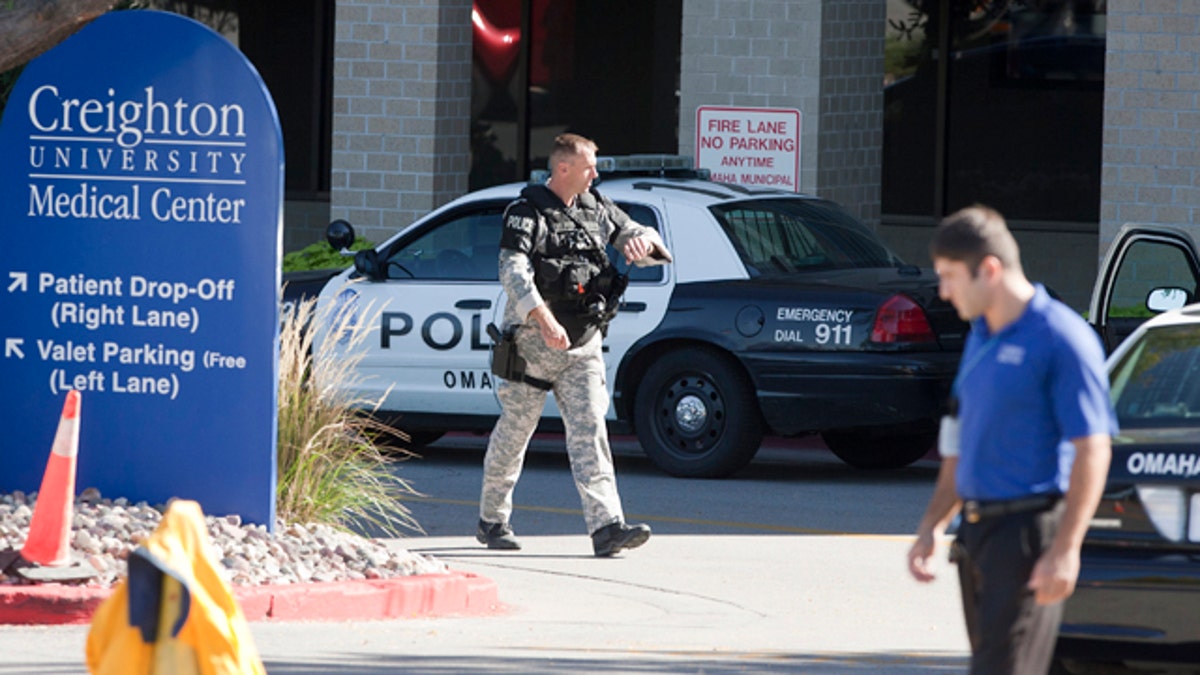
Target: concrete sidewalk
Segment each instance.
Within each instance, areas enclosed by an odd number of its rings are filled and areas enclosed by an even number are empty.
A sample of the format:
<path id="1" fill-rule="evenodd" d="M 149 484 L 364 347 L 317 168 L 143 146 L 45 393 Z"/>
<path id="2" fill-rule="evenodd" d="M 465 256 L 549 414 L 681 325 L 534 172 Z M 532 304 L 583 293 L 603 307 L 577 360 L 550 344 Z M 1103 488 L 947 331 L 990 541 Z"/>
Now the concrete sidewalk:
<path id="1" fill-rule="evenodd" d="M 453 569 L 496 581 L 503 612 L 481 615 L 382 621 L 314 622 L 258 622 L 251 625 L 260 652 L 271 674 L 304 675 L 315 673 L 378 675 L 397 672 L 433 675 L 468 673 L 705 673 L 899 673 L 964 672 L 968 656 L 954 574 L 949 569 L 932 585 L 919 585 L 909 578 L 903 564 L 909 537 L 867 535 L 657 535 L 644 547 L 607 560 L 593 557 L 586 536 L 522 536 L 523 551 L 495 552 L 481 548 L 470 536 L 399 539 L 394 544 L 444 560 Z M 0 629 L 0 673 L 81 673 L 86 626 L 38 627 Z"/>

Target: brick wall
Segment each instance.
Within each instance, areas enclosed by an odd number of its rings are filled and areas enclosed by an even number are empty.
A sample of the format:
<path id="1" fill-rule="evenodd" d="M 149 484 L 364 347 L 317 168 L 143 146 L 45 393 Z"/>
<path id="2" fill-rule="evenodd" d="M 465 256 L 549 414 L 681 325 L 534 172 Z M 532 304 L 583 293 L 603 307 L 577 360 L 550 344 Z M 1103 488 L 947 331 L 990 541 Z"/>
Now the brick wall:
<path id="1" fill-rule="evenodd" d="M 469 163 L 469 129 L 471 74 L 471 0 L 339 0 L 336 7 L 336 38 L 334 68 L 334 99 L 330 218 L 346 218 L 366 237 L 379 241 L 438 206 L 466 192 Z"/>
<path id="2" fill-rule="evenodd" d="M 838 201 L 869 224 L 878 225 L 880 205 L 880 169 L 882 136 L 883 35 L 885 24 L 885 4 L 879 0 L 683 0 L 680 119 L 680 153 L 692 155 L 695 150 L 695 111 L 701 105 L 795 108 L 802 113 L 800 190 Z"/>
<path id="3" fill-rule="evenodd" d="M 1129 222 L 1157 223 L 1183 227 L 1199 239 L 1195 224 L 1200 216 L 1200 4 L 1192 0 L 1110 0 L 1107 5 L 1108 14 L 1100 251 L 1106 250 L 1121 226 Z"/>
<path id="4" fill-rule="evenodd" d="M 284 205 L 284 215 L 283 250 L 285 254 L 305 247 L 316 242 L 324 241 L 326 228 L 330 221 L 330 205 L 327 201 L 287 200 Z"/>
<path id="5" fill-rule="evenodd" d="M 802 117 L 800 189 L 836 200 L 872 225 L 878 224 L 882 99 L 882 59 L 884 4 L 878 0 L 684 0 L 682 24 L 680 152 L 694 153 L 696 107 L 705 105 L 799 108 Z M 337 2 L 330 218 L 345 218 L 376 241 L 466 190 L 469 167 L 469 132 L 471 65 L 470 0 L 346 0 Z"/>
<path id="6" fill-rule="evenodd" d="M 697 108 L 704 105 L 791 108 L 800 110 L 802 117 L 800 190 L 813 193 L 817 186 L 817 115 L 819 96 L 821 0 L 683 0 L 680 91 L 680 153 L 695 155 L 695 116 Z"/>
<path id="7" fill-rule="evenodd" d="M 878 225 L 880 219 L 883 116 L 884 44 L 886 4 L 877 0 L 839 0 L 825 3 L 822 17 L 818 165 L 818 194 L 841 204 L 871 225 Z"/>

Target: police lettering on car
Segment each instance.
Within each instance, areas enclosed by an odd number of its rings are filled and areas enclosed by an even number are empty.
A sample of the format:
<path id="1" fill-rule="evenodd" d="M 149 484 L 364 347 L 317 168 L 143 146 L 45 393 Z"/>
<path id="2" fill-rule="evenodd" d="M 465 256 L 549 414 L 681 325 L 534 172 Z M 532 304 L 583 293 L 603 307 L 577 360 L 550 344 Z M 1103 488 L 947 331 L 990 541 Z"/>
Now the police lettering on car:
<path id="1" fill-rule="evenodd" d="M 428 347 L 438 350 L 448 350 L 457 347 L 464 337 L 464 326 L 458 316 L 449 312 L 437 312 L 425 318 L 421 323 L 419 334 L 422 341 Z M 413 316 L 405 312 L 380 312 L 380 349 L 393 349 L 392 338 L 408 335 L 414 328 Z M 469 348 L 473 350 L 486 351 L 490 348 L 490 344 L 483 341 L 483 316 L 475 312 L 470 319 Z M 436 330 L 440 325 L 451 332 L 444 337 Z"/>

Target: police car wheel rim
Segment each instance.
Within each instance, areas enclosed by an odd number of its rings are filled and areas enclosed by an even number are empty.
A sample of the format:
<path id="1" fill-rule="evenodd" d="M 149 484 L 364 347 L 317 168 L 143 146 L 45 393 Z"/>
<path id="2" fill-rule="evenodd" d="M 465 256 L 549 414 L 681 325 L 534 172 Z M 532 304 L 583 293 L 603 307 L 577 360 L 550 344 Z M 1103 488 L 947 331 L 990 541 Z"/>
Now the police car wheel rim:
<path id="1" fill-rule="evenodd" d="M 664 390 L 658 408 L 663 424 L 663 434 L 673 448 L 680 452 L 701 454 L 710 450 L 720 438 L 724 427 L 724 401 L 718 389 L 709 378 L 701 376 L 681 376 Z"/>
<path id="2" fill-rule="evenodd" d="M 695 434 L 706 424 L 708 413 L 707 407 L 702 399 L 695 395 L 689 394 L 680 398 L 675 406 L 674 417 L 678 426 L 687 433 Z"/>

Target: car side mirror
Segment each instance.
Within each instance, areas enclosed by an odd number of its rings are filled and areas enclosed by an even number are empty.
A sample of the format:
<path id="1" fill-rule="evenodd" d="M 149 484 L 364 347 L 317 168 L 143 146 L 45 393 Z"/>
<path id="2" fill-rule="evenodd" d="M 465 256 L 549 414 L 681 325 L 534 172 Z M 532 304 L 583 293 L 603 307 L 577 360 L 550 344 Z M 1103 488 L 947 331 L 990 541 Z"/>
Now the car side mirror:
<path id="1" fill-rule="evenodd" d="M 326 240 L 333 250 L 340 252 L 345 255 L 349 255 L 349 249 L 353 244 L 356 236 L 352 225 L 346 220 L 339 219 L 333 221 L 327 226 L 326 235 Z"/>
<path id="2" fill-rule="evenodd" d="M 380 280 L 384 277 L 380 268 L 378 254 L 374 249 L 364 249 L 356 253 L 354 259 L 354 267 L 357 272 L 369 280 L 375 281 Z"/>
<path id="3" fill-rule="evenodd" d="M 1147 296 L 1146 307 L 1153 312 L 1158 313 L 1182 307 L 1189 302 L 1189 292 L 1183 288 L 1173 287 L 1165 287 L 1152 289 Z"/>

